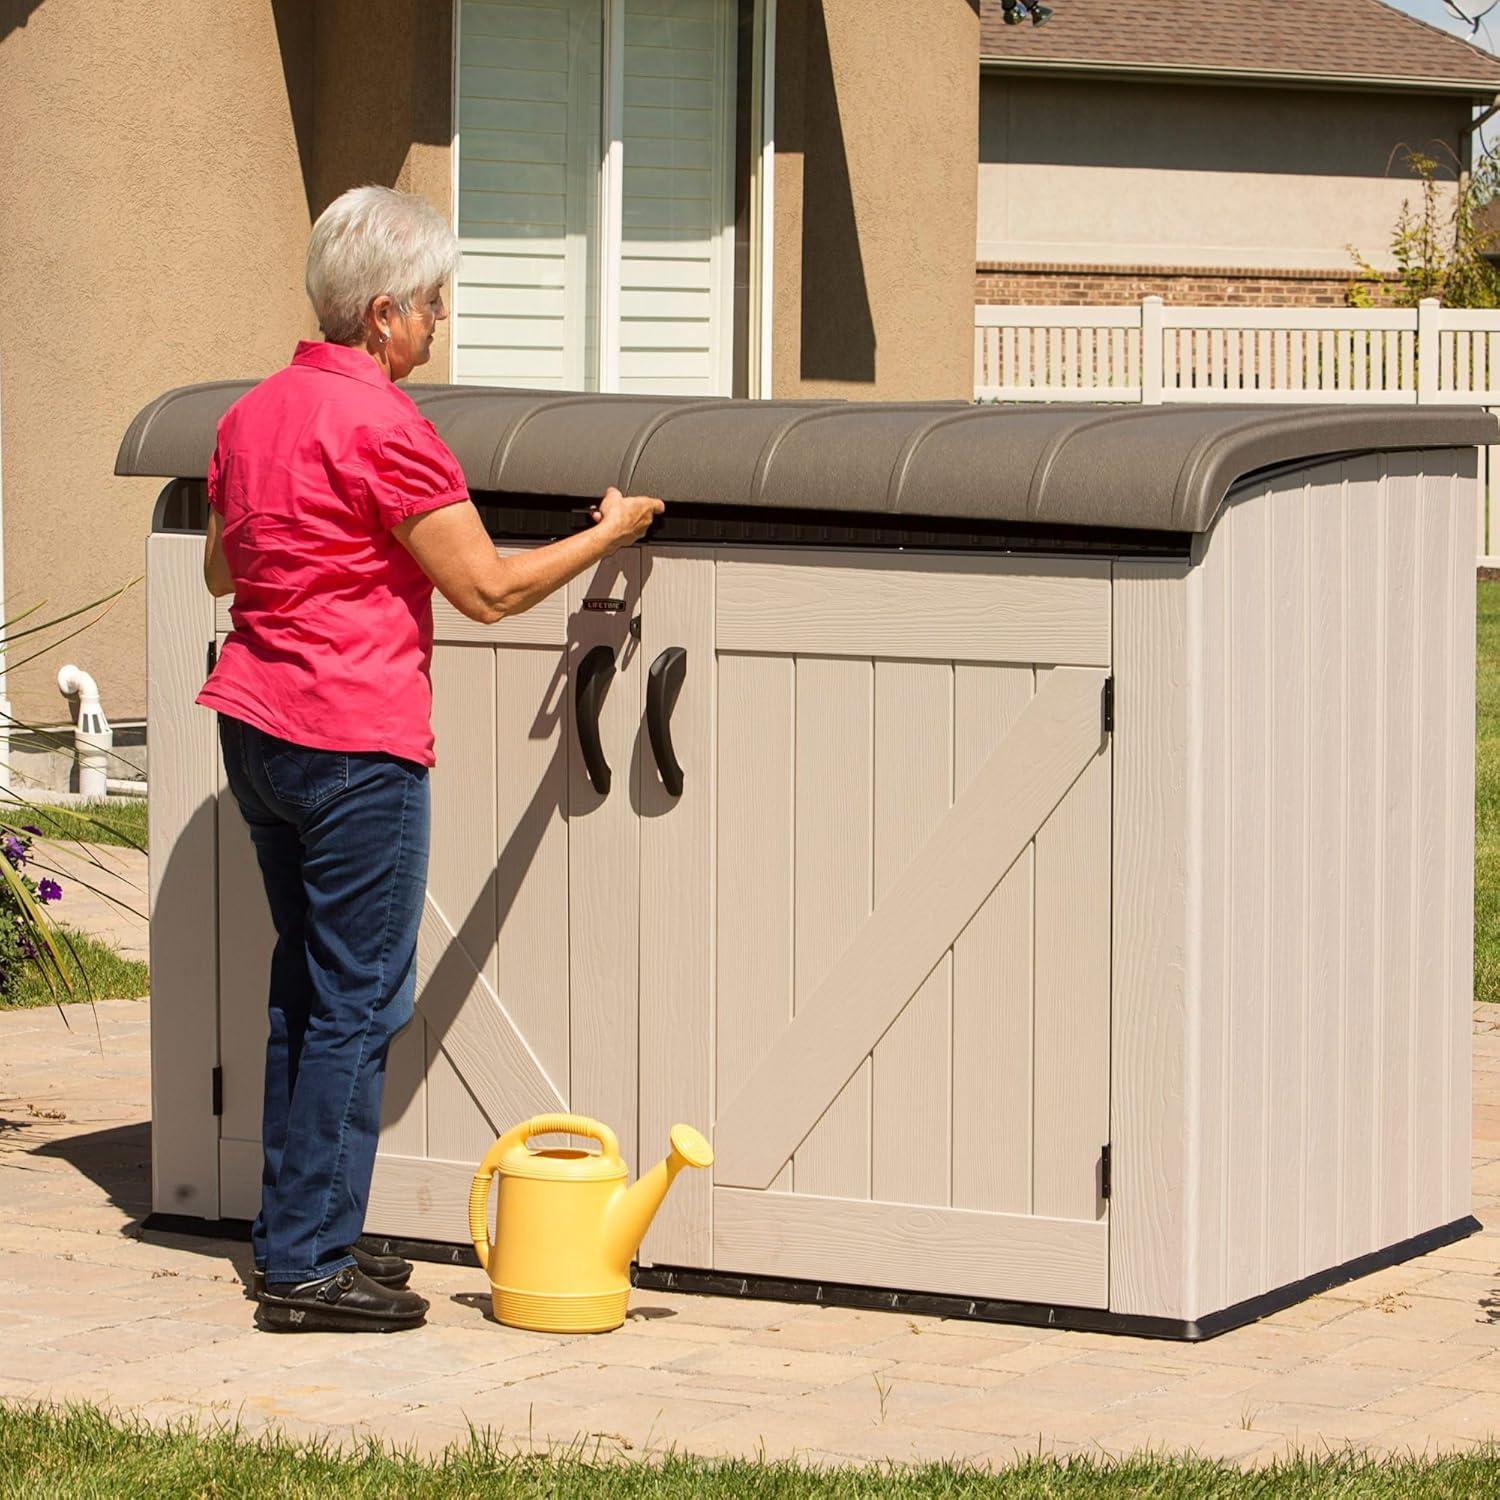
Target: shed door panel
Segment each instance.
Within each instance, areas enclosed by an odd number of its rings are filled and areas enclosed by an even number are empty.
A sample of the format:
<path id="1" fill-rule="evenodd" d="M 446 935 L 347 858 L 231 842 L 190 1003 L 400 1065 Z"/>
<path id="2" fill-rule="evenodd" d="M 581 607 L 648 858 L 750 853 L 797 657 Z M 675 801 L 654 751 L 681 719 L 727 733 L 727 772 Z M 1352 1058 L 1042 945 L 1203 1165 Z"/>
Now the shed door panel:
<path id="1" fill-rule="evenodd" d="M 638 560 L 627 553 L 525 615 L 492 627 L 477 626 L 435 600 L 434 719 L 439 761 L 432 773 L 432 857 L 419 945 L 417 1013 L 392 1046 L 387 1068 L 383 1130 L 366 1228 L 372 1233 L 466 1243 L 466 1196 L 476 1163 L 501 1130 L 533 1113 L 568 1107 L 609 1120 L 633 1153 L 637 822 L 630 792 L 640 711 L 638 663 L 624 645 L 639 589 Z M 272 937 L 252 848 L 226 790 L 221 800 L 221 1024 L 225 1106 L 221 1163 L 225 1215 L 249 1218 L 259 1205 L 260 1113 L 267 973 Z M 578 756 L 572 673 L 585 649 L 609 643 L 620 664 L 601 715 L 602 739 L 615 772 L 612 795 L 601 799 L 589 786 Z M 627 607 L 616 613 L 584 612 L 585 595 L 622 599 Z"/>
<path id="2" fill-rule="evenodd" d="M 420 941 L 417 1016 L 392 1051 L 383 1136 L 366 1226 L 377 1234 L 465 1242 L 468 1185 L 479 1159 L 501 1132 L 532 1114 L 568 1110 L 593 1115 L 615 1126 L 628 1160 L 634 1158 L 638 832 L 632 787 L 637 761 L 641 670 L 627 630 L 639 596 L 639 558 L 624 552 L 525 616 L 479 628 L 440 609 L 433 668 L 434 722 L 440 760 L 433 773 L 433 833 L 427 904 Z M 608 645 L 618 662 L 600 717 L 601 741 L 612 771 L 611 791 L 602 797 L 589 782 L 579 751 L 573 674 L 586 651 Z M 584 598 L 622 601 L 619 610 L 584 609 Z"/>
<path id="3" fill-rule="evenodd" d="M 1098 1171 L 1108 1123 L 1109 746 L 1101 730 L 1101 694 L 1109 663 L 1107 571 L 1089 566 L 859 558 L 817 562 L 806 555 L 718 563 L 714 614 L 716 863 L 712 1105 L 718 1161 L 709 1211 L 713 1264 L 721 1270 L 1097 1305 L 1107 1302 L 1107 1227 Z M 879 639 L 908 644 L 862 656 L 846 615 L 819 601 L 881 599 Z M 934 578 L 964 602 L 951 614 L 931 610 Z M 777 618 L 772 597 L 786 579 L 803 608 Z M 643 1036 L 650 1034 L 651 973 L 643 968 Z M 1030 660 L 1003 660 L 1007 641 L 1026 641 Z M 912 595 L 919 610 L 904 633 L 898 612 Z"/>

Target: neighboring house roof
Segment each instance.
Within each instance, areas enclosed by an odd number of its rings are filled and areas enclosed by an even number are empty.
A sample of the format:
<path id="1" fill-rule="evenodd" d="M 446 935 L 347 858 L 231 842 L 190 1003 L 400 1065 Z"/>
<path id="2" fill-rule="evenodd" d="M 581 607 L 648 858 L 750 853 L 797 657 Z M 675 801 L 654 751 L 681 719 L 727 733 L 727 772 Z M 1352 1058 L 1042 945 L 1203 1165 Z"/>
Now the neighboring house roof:
<path id="1" fill-rule="evenodd" d="M 1202 75 L 1253 82 L 1271 80 L 1440 91 L 1488 98 L 1500 91 L 1500 58 L 1375 0 L 1171 0 L 1133 5 L 1114 0 L 1046 0 L 1055 13 L 1045 26 L 1003 24 L 1000 0 L 981 0 L 981 58 L 986 68 L 1108 74 Z"/>

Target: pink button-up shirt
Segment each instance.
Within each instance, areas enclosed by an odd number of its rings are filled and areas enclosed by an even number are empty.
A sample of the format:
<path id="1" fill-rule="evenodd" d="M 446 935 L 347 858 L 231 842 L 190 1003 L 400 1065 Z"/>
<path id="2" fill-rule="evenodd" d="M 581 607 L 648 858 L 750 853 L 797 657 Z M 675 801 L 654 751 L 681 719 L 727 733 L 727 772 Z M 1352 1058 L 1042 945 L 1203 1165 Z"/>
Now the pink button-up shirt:
<path id="1" fill-rule="evenodd" d="M 248 391 L 222 418 L 208 478 L 208 501 L 223 518 L 223 549 L 235 583 L 231 632 L 197 701 L 288 741 L 313 748 L 385 752 L 430 766 L 435 761 L 431 721 L 432 585 L 391 529 L 412 516 L 468 498 L 458 461 L 409 399 L 363 351 L 327 343 L 301 341 L 289 366 Z"/>

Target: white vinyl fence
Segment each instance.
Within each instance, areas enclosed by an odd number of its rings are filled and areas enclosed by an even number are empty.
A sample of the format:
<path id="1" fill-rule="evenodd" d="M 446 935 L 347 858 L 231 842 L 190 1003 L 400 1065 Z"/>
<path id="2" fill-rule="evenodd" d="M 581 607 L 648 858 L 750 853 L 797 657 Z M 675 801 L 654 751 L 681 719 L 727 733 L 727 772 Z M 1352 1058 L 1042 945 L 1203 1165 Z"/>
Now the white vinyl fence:
<path id="1" fill-rule="evenodd" d="M 1264 309 L 1167 306 L 1156 296 L 1128 306 L 975 307 L 975 399 L 996 401 L 1175 402 L 1319 402 L 1482 405 L 1500 409 L 1500 311 L 1449 309 L 1430 299 L 1413 309 Z M 1475 551 L 1480 565 L 1500 566 L 1500 447 L 1482 450 Z"/>

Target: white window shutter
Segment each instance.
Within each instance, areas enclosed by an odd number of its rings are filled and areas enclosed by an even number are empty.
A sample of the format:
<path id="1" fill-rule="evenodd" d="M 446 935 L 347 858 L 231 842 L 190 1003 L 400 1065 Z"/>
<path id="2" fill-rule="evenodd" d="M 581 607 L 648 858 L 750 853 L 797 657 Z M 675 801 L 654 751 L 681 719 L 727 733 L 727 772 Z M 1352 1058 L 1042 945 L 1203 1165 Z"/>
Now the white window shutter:
<path id="1" fill-rule="evenodd" d="M 580 390 L 597 389 L 604 5 L 618 6 L 624 29 L 622 244 L 619 277 L 619 388 L 626 391 L 700 395 L 728 394 L 731 380 L 735 0 L 463 0 L 460 12 L 458 114 L 458 231 L 464 257 L 454 298 L 455 382 Z"/>
<path id="2" fill-rule="evenodd" d="M 730 0 L 625 0 L 624 188 L 621 275 L 620 385 L 623 390 L 704 395 L 728 394 L 731 374 L 734 78 L 734 7 Z"/>
<path id="3" fill-rule="evenodd" d="M 458 230 L 463 257 L 455 298 L 455 382 L 588 390 L 597 384 L 591 309 L 596 297 L 601 34 L 603 0 L 529 0 L 525 3 L 465 0 L 460 12 Z"/>

